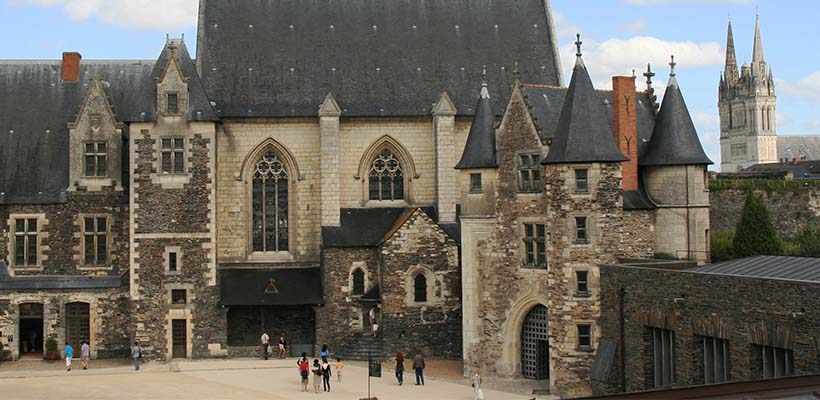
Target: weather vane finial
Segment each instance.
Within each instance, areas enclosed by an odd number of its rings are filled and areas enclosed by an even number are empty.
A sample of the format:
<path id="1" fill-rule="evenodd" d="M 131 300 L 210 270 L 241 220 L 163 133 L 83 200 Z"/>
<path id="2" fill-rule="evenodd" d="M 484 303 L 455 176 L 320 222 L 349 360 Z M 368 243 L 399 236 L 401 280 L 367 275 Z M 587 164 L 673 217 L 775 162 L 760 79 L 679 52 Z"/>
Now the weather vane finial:
<path id="1" fill-rule="evenodd" d="M 580 33 L 577 33 L 576 36 L 577 39 L 575 43 L 576 47 L 577 47 L 577 51 L 576 55 L 577 57 L 581 57 L 582 55 L 581 47 L 583 43 L 581 40 L 580 35 L 581 37 Z"/>
<path id="2" fill-rule="evenodd" d="M 483 65 L 482 68 L 482 86 L 487 86 L 487 72 L 486 65 Z"/>
<path id="3" fill-rule="evenodd" d="M 650 90 L 652 87 L 652 78 L 656 75 L 651 69 L 651 64 L 647 63 L 647 71 L 642 75 L 647 78 L 646 82 L 647 86 L 647 90 Z"/>
<path id="4" fill-rule="evenodd" d="M 675 61 L 675 57 L 673 54 L 671 57 L 670 68 L 671 66 L 670 76 L 676 76 L 676 72 L 675 69 L 677 65 L 677 64 Z"/>
<path id="5" fill-rule="evenodd" d="M 520 81 L 521 72 L 520 70 L 518 61 L 515 61 L 514 66 L 514 70 L 513 72 L 515 79 Z"/>

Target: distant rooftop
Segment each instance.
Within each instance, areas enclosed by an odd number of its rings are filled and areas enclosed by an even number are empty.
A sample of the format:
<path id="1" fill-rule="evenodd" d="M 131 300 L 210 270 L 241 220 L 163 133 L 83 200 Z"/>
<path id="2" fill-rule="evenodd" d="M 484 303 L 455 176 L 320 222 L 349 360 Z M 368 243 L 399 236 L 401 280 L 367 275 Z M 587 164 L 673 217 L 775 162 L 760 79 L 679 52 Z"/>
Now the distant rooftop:
<path id="1" fill-rule="evenodd" d="M 757 256 L 713 264 L 691 269 L 690 271 L 702 273 L 724 275 L 750 277 L 783 280 L 820 283 L 820 258 L 808 258 L 781 256 Z"/>

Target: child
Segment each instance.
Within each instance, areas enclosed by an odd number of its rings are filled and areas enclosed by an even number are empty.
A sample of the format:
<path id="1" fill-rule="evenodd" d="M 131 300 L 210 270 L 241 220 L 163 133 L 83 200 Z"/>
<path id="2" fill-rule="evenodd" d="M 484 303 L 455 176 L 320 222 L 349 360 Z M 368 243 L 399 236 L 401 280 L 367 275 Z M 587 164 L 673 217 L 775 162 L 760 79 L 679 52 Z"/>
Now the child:
<path id="1" fill-rule="evenodd" d="M 66 341 L 64 350 L 65 352 L 65 363 L 67 368 L 67 372 L 71 372 L 71 366 L 73 355 L 73 347 L 67 342 Z"/>
<path id="2" fill-rule="evenodd" d="M 309 367 L 309 363 L 306 357 L 306 353 L 303 353 L 302 358 L 301 357 L 297 363 L 299 367 L 300 375 L 301 377 L 302 389 L 303 393 L 308 391 Z"/>
<path id="3" fill-rule="evenodd" d="M 337 374 L 337 378 L 338 382 L 341 382 L 342 376 L 342 371 L 344 368 L 344 364 L 341 358 L 337 358 L 336 368 Z"/>
<path id="4" fill-rule="evenodd" d="M 81 358 L 83 369 L 83 370 L 87 370 L 88 368 L 88 363 L 90 356 L 90 347 L 88 342 L 87 341 L 83 341 L 81 347 Z"/>
<path id="5" fill-rule="evenodd" d="M 321 366 L 318 359 L 314 359 L 313 364 L 312 373 L 313 371 L 313 385 L 316 393 L 318 394 L 322 381 L 322 371 Z"/>

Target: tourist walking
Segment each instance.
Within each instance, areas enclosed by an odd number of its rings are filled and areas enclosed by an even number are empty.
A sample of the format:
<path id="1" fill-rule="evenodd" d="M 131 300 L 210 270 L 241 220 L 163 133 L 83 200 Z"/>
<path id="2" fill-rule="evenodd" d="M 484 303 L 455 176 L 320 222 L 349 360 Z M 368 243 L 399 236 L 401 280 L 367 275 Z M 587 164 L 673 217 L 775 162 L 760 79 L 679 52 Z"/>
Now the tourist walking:
<path id="1" fill-rule="evenodd" d="M 377 336 L 379 328 L 378 319 L 378 305 L 374 305 L 369 311 L 368 315 L 371 326 L 371 333 L 373 337 Z"/>
<path id="2" fill-rule="evenodd" d="M 423 371 L 425 367 L 425 361 L 420 351 L 416 353 L 416 354 L 413 360 L 413 368 L 415 371 L 416 381 L 416 385 L 424 385 L 424 380 Z"/>
<path id="3" fill-rule="evenodd" d="M 263 359 L 267 361 L 269 353 L 270 352 L 269 343 L 270 338 L 266 332 L 263 332 L 260 339 L 260 342 L 262 354 Z"/>
<path id="4" fill-rule="evenodd" d="M 396 363 L 395 372 L 396 378 L 400 386 L 403 385 L 404 362 L 405 360 L 404 356 L 402 352 L 398 352 L 395 359 Z"/>
<path id="5" fill-rule="evenodd" d="M 87 370 L 88 368 L 88 363 L 90 356 L 90 347 L 88 341 L 83 341 L 81 347 L 81 359 L 83 370 Z"/>
<path id="6" fill-rule="evenodd" d="M 72 346 L 67 342 L 66 341 L 64 350 L 65 352 L 65 363 L 67 368 L 67 372 L 71 372 L 71 367 L 74 350 Z"/>
<path id="7" fill-rule="evenodd" d="M 304 351 L 301 358 L 296 362 L 299 368 L 299 372 L 301 379 L 302 387 L 302 391 L 307 393 L 308 389 L 309 370 L 310 368 L 309 363 L 306 357 L 306 353 Z"/>
<path id="8" fill-rule="evenodd" d="M 320 352 L 320 357 L 324 358 L 328 358 L 330 357 L 330 353 L 327 344 L 324 344 Z"/>
<path id="9" fill-rule="evenodd" d="M 341 358 L 337 358 L 336 368 L 337 374 L 337 378 L 338 382 L 342 382 L 342 371 L 344 368 L 344 364 Z"/>
<path id="10" fill-rule="evenodd" d="M 327 357 L 323 357 L 322 360 L 322 366 L 321 364 L 323 383 L 324 391 L 330 392 L 331 386 L 330 382 L 332 377 L 331 368 Z"/>
<path id="11" fill-rule="evenodd" d="M 286 343 L 284 331 L 280 336 L 278 344 L 279 352 L 279 356 L 280 360 L 285 358 L 286 350 Z"/>
<path id="12" fill-rule="evenodd" d="M 141 346 L 140 346 L 138 341 L 135 341 L 133 346 L 131 348 L 131 355 L 136 372 L 137 371 L 139 371 L 140 367 L 141 350 Z"/>
<path id="13" fill-rule="evenodd" d="M 474 400 L 484 400 L 483 392 L 481 388 L 483 381 L 478 368 L 476 368 L 471 379 L 471 385 L 474 391 Z"/>
<path id="14" fill-rule="evenodd" d="M 312 373 L 313 371 L 313 384 L 315 393 L 319 394 L 319 389 L 321 385 L 322 379 L 322 371 L 321 366 L 318 359 L 314 359 Z"/>

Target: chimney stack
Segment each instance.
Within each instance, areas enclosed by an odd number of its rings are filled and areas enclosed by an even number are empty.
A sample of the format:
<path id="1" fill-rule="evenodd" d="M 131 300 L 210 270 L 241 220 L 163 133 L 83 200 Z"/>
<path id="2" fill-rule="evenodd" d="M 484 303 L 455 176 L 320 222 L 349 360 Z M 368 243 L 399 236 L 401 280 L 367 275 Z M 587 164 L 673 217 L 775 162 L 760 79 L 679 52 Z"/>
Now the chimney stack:
<path id="1" fill-rule="evenodd" d="M 78 82 L 80 78 L 80 62 L 82 58 L 81 54 L 77 52 L 64 52 L 62 62 L 62 80 L 65 82 Z"/>
<path id="2" fill-rule="evenodd" d="M 623 163 L 623 177 L 622 186 L 624 191 L 638 190 L 638 161 L 637 106 L 635 77 L 615 76 L 613 80 L 613 104 L 614 128 L 613 133 L 615 141 L 623 155 L 630 159 Z"/>

